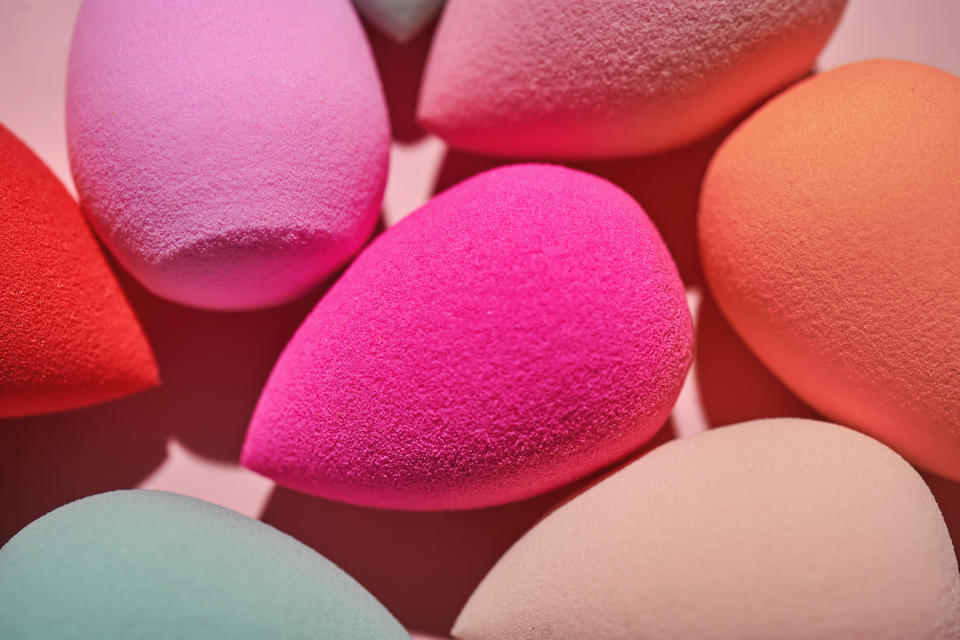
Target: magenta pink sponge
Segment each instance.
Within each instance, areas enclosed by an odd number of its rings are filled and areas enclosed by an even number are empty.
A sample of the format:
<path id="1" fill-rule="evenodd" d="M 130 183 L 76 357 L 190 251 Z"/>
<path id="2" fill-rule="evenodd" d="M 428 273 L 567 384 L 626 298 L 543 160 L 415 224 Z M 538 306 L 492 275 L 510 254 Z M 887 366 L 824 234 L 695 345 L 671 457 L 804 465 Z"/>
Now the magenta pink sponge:
<path id="1" fill-rule="evenodd" d="M 86 0 L 78 16 L 69 63 L 67 113 L 71 165 L 82 205 L 100 236 L 124 265 L 155 294 L 182 303 L 213 309 L 246 309 L 281 303 L 299 295 L 343 265 L 365 242 L 376 222 L 386 178 L 389 129 L 381 87 L 362 28 L 348 0 L 202 0 Z"/>
<path id="2" fill-rule="evenodd" d="M 370 506 L 419 510 L 477 508 L 526 498 L 570 482 L 619 459 L 649 440 L 667 419 L 692 359 L 692 324 L 678 271 L 655 227 L 637 203 L 617 187 L 593 175 L 555 166 L 522 164 L 486 171 L 448 190 L 379 237 L 354 262 L 304 322 L 282 354 L 258 403 L 243 451 L 243 464 L 291 488 L 338 500 Z"/>

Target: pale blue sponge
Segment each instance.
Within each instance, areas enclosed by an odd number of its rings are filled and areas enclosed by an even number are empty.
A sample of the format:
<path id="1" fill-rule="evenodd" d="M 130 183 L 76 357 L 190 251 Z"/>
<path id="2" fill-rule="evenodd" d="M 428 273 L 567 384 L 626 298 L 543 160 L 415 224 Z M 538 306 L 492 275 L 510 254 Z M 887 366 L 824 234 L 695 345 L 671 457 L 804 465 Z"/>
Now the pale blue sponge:
<path id="1" fill-rule="evenodd" d="M 139 490 L 110 492 L 83 499 L 57 509 L 29 525 L 0 549 L 0 637 L 5 640 L 78 639 L 114 640 L 247 639 L 410 640 L 404 629 L 376 599 L 337 566 L 293 538 L 261 522 L 203 501 L 171 493 Z"/>

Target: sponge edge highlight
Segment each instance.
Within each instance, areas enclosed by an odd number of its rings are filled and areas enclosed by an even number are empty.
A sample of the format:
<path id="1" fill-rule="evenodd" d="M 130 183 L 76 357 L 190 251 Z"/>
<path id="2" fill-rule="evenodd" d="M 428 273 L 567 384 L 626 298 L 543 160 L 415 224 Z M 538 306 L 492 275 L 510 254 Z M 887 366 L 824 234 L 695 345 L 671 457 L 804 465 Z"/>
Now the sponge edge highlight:
<path id="1" fill-rule="evenodd" d="M 244 447 L 242 463 L 288 487 L 329 498 L 370 506 L 407 509 L 465 509 L 499 504 L 536 495 L 598 470 L 646 443 L 667 419 L 692 358 L 692 322 L 676 267 L 651 221 L 627 194 L 596 176 L 555 166 L 521 165 L 487 171 L 448 190 L 382 235 L 356 259 L 298 330 L 280 358 L 258 403 Z"/>
<path id="2" fill-rule="evenodd" d="M 461 640 L 592 638 L 596 640 L 701 638 L 711 640 L 902 640 L 949 640 L 960 635 L 960 578 L 950 539 L 936 503 L 920 476 L 898 455 L 873 439 L 837 425 L 798 419 L 771 419 L 739 424 L 667 443 L 594 485 L 538 523 L 504 555 L 476 589 L 453 627 L 453 636 Z"/>
<path id="3" fill-rule="evenodd" d="M 347 640 L 410 640 L 398 622 L 363 588 L 335 565 L 294 539 L 261 522 L 202 501 L 175 494 L 152 491 L 119 491 L 86 498 L 55 510 L 27 526 L 0 550 L 0 636 L 7 638 L 115 639 L 136 637 L 144 640 L 229 638 L 257 640 L 264 638 L 341 638 Z"/>
<path id="4" fill-rule="evenodd" d="M 768 102 L 727 139 L 712 160 L 702 193 L 699 229 L 704 272 L 721 310 L 744 341 L 787 386 L 822 414 L 880 439 L 920 467 L 960 481 L 960 217 L 957 212 L 960 199 L 960 78 L 925 65 L 889 60 L 875 60 L 848 65 L 811 78 Z"/>
<path id="5" fill-rule="evenodd" d="M 477 152 L 516 157 L 591 158 L 653 153 L 689 143 L 728 123 L 757 102 L 808 72 L 839 20 L 847 0 L 674 0 L 654 2 L 619 0 L 449 0 L 440 22 L 426 68 L 418 113 L 422 125 L 455 147 Z"/>
<path id="6" fill-rule="evenodd" d="M 158 383 L 157 366 L 142 330 L 73 198 L 43 162 L 7 129 L 0 125 L 0 316 L 0 417 L 15 417 L 78 408 L 140 391 Z"/>
<path id="7" fill-rule="evenodd" d="M 361 26 L 348 0 L 305 2 L 160 1 L 87 0 L 81 7 L 74 35 L 68 73 L 67 118 L 71 165 L 82 203 L 99 235 L 125 266 L 154 293 L 177 302 L 212 309 L 247 309 L 282 303 L 300 295 L 342 266 L 366 241 L 376 222 L 385 184 L 390 136 L 383 94 Z"/>

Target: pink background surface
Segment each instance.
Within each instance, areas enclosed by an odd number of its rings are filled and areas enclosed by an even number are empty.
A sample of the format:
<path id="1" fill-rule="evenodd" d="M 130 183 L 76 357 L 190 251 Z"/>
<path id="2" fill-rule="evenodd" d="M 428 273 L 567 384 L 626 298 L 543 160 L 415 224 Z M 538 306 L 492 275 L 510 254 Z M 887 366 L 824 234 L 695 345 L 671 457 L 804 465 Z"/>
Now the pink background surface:
<path id="1" fill-rule="evenodd" d="M 320 293 L 278 309 L 244 314 L 216 314 L 184 308 L 154 298 L 126 276 L 120 277 L 157 353 L 165 386 L 136 397 L 87 410 L 34 419 L 0 421 L 0 543 L 40 514 L 73 499 L 114 488 L 137 487 L 170 490 L 215 502 L 267 521 L 313 545 L 361 581 L 410 627 L 436 634 L 445 632 L 466 596 L 500 554 L 565 491 L 517 504 L 474 512 L 425 514 L 371 511 L 307 497 L 282 489 L 236 464 L 247 419 L 277 353 Z M 64 131 L 65 70 L 77 0 L 0 0 L 0 121 L 30 145 L 71 188 Z M 661 439 L 692 434 L 711 426 L 792 407 L 795 412 L 808 411 L 745 352 L 710 304 L 696 314 L 701 294 L 693 287 L 687 295 L 702 329 L 698 357 Z M 896 57 L 930 64 L 960 75 L 960 4 L 954 0 L 851 0 L 844 19 L 819 61 L 822 69 L 869 57 Z M 447 157 L 442 141 L 422 135 L 411 121 L 417 78 L 429 41 L 429 32 L 402 47 L 371 34 L 392 112 L 395 139 L 383 215 L 387 227 L 426 201 L 438 183 L 475 170 L 487 160 Z M 932 482 L 948 520 L 960 520 L 960 486 L 937 479 Z M 678 225 L 679 233 L 692 233 L 692 225 Z"/>

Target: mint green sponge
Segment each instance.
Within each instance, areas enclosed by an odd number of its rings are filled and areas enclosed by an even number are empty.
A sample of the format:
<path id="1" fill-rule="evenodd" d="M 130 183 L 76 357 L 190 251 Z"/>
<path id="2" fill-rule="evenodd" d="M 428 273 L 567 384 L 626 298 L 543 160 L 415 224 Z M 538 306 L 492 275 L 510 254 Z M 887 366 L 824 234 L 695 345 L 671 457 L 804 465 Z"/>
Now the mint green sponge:
<path id="1" fill-rule="evenodd" d="M 263 523 L 206 502 L 171 493 L 152 491 L 116 491 L 82 499 L 57 509 L 27 526 L 0 550 L 0 637 L 5 640 L 80 639 L 102 640 L 247 639 L 410 640 L 403 628 L 373 596 L 334 564 L 296 540 Z"/>

